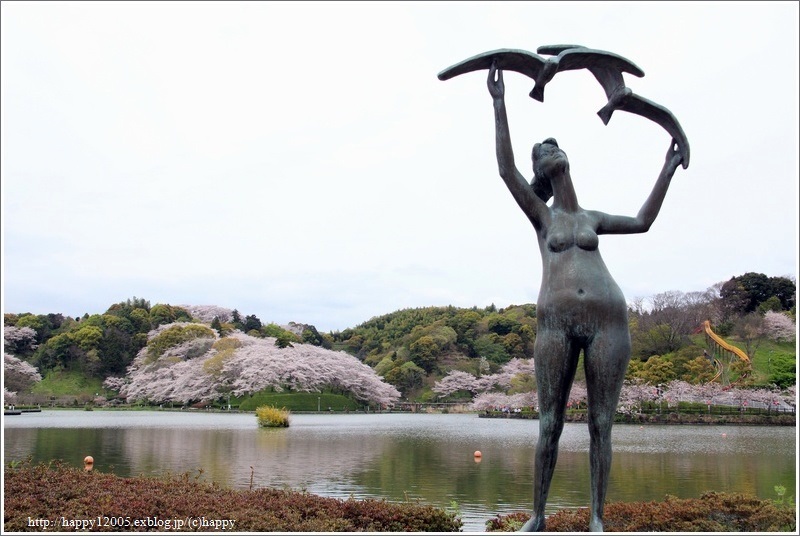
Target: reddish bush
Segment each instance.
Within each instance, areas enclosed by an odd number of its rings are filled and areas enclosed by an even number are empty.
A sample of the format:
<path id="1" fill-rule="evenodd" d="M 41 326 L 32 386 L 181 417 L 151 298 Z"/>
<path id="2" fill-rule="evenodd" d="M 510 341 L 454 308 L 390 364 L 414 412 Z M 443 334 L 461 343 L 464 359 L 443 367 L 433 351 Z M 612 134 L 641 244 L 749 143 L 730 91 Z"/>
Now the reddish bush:
<path id="1" fill-rule="evenodd" d="M 61 518 L 104 521 L 87 529 L 97 531 L 164 531 L 164 526 L 133 526 L 134 520 L 182 520 L 185 524 L 188 519 L 234 520 L 229 529 L 238 532 L 416 532 L 427 531 L 450 532 L 459 531 L 463 523 L 453 515 L 435 507 L 416 504 L 396 504 L 378 500 L 343 500 L 316 496 L 309 493 L 270 489 L 238 490 L 222 488 L 215 484 L 196 481 L 187 475 L 158 478 L 124 478 L 109 474 L 82 471 L 57 464 L 32 466 L 25 464 L 5 470 L 4 495 L 4 531 L 43 531 L 42 524 L 32 525 L 32 520 L 47 520 L 51 522 L 48 530 L 69 531 L 74 529 L 60 525 Z M 190 530 L 212 531 L 220 527 L 208 526 L 192 526 Z"/>
<path id="2" fill-rule="evenodd" d="M 669 496 L 662 502 L 632 503 L 610 503 L 605 506 L 604 529 L 609 532 L 774 532 L 779 531 L 796 532 L 796 509 L 792 507 L 781 507 L 770 501 L 739 494 L 709 492 L 696 499 L 679 499 Z M 552 532 L 587 532 L 589 524 L 589 509 L 583 508 L 575 510 L 564 510 L 547 517 L 546 530 Z M 530 516 L 526 514 L 515 513 L 508 516 L 499 516 L 486 523 L 489 532 L 517 530 Z"/>

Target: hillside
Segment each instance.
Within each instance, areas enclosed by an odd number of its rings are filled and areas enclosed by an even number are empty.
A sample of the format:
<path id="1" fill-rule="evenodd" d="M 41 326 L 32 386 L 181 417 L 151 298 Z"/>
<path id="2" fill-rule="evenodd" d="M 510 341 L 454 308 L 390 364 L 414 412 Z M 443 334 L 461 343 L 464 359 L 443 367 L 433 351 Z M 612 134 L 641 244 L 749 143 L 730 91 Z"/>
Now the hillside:
<path id="1" fill-rule="evenodd" d="M 321 334 L 313 325 L 291 322 L 287 325 L 263 324 L 257 316 L 222 307 L 157 304 L 136 297 L 110 306 L 105 313 L 73 318 L 57 314 L 4 313 L 4 343 L 5 361 L 7 390 L 43 398 L 81 395 L 81 401 L 96 394 L 98 383 L 147 369 L 154 375 L 163 368 L 175 374 L 191 360 L 201 356 L 207 370 L 217 371 L 232 366 L 219 356 L 230 350 L 214 347 L 227 340 L 247 340 L 247 346 L 275 349 L 303 345 L 357 358 L 352 362 L 365 365 L 399 392 L 402 398 L 415 401 L 440 400 L 432 388 L 454 370 L 478 376 L 496 374 L 513 359 L 532 359 L 537 328 L 535 304 L 462 308 L 446 306 L 403 309 L 379 316 L 342 331 Z M 628 376 L 655 385 L 677 380 L 701 384 L 716 375 L 703 337 L 698 330 L 703 321 L 711 319 L 714 331 L 750 355 L 750 370 L 735 370 L 742 363 L 729 363 L 727 382 L 741 376 L 752 386 L 790 386 L 796 383 L 795 285 L 792 280 L 748 273 L 700 293 L 668 292 L 631 303 L 629 315 L 633 354 Z M 197 324 L 195 342 L 158 337 L 154 340 L 153 333 L 175 322 Z M 202 396 L 225 395 L 234 389 L 235 377 L 221 373 L 227 386 L 221 391 L 205 391 Z M 188 343 L 183 358 L 155 345 Z M 146 348 L 149 355 L 159 354 L 156 365 L 138 358 Z M 166 367 L 166 358 L 176 361 Z M 583 379 L 580 367 L 576 379 Z"/>

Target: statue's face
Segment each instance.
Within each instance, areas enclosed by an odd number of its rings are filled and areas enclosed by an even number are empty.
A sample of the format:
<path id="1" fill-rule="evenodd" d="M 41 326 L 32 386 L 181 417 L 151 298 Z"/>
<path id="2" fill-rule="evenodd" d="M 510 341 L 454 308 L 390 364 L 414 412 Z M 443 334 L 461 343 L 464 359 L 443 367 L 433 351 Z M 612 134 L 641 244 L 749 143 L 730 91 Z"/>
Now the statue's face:
<path id="1" fill-rule="evenodd" d="M 569 165 L 567 157 L 563 150 L 558 147 L 556 140 L 552 138 L 549 138 L 541 143 L 536 143 L 533 148 L 532 155 L 534 173 L 551 179 L 563 173 L 567 170 Z"/>

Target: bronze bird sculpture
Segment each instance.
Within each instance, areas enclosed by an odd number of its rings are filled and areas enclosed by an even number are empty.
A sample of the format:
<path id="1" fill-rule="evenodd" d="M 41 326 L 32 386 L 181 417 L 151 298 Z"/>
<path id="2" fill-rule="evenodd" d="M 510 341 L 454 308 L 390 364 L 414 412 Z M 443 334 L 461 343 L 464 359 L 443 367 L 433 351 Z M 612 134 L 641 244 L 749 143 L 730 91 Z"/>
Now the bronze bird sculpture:
<path id="1" fill-rule="evenodd" d="M 606 126 L 615 110 L 622 110 L 642 116 L 651 120 L 662 126 L 671 136 L 678 145 L 682 160 L 682 166 L 685 170 L 689 166 L 690 153 L 688 141 L 679 123 L 672 113 L 664 107 L 632 92 L 624 83 L 622 72 L 607 62 L 600 62 L 595 65 L 587 65 L 586 68 L 593 74 L 605 91 L 608 101 L 606 105 L 596 112 Z M 539 47 L 536 53 L 561 56 L 571 51 L 583 49 L 590 50 L 578 45 L 552 45 Z"/>
<path id="2" fill-rule="evenodd" d="M 446 80 L 458 75 L 482 69 L 489 69 L 495 60 L 498 69 L 516 71 L 531 78 L 536 82 L 529 96 L 543 103 L 544 97 L 544 89 L 557 72 L 600 66 L 614 72 L 627 72 L 639 77 L 644 76 L 643 71 L 625 58 L 609 52 L 568 45 L 559 45 L 561 49 L 557 56 L 545 59 L 537 54 L 517 49 L 499 49 L 479 54 L 456 64 L 440 72 L 438 76 L 439 80 Z"/>

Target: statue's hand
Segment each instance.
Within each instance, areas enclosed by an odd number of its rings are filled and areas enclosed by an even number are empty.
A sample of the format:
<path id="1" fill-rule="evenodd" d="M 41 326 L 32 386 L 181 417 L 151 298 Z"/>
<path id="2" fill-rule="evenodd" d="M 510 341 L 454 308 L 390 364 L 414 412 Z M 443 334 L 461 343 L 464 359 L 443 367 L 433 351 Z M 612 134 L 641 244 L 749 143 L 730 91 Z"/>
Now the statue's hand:
<path id="1" fill-rule="evenodd" d="M 504 98 L 504 85 L 502 72 L 503 71 L 497 68 L 497 62 L 495 59 L 490 67 L 487 82 L 487 84 L 490 94 L 495 100 Z"/>
<path id="2" fill-rule="evenodd" d="M 667 168 L 670 174 L 674 173 L 677 168 L 681 165 L 683 158 L 681 150 L 679 145 L 676 140 L 673 139 L 670 146 L 665 159 L 665 168 Z"/>

